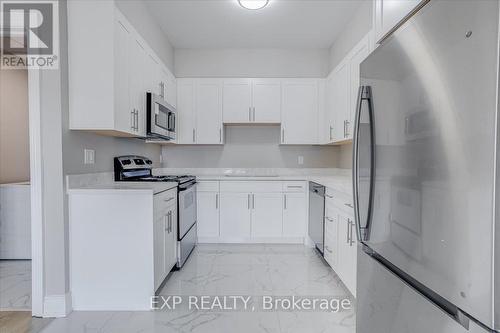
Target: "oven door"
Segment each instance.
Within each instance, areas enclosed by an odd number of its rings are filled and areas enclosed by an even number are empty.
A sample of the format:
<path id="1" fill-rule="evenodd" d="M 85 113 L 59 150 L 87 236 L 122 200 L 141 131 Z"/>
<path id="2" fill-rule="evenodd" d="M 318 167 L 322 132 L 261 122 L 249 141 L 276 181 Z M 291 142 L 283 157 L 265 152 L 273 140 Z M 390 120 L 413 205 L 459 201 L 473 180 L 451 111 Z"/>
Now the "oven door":
<path id="1" fill-rule="evenodd" d="M 175 140 L 176 136 L 176 123 L 175 108 L 165 101 L 159 96 L 151 93 L 147 93 L 147 133 L 148 137 L 157 138 L 167 140 Z"/>
<path id="2" fill-rule="evenodd" d="M 197 212 L 196 183 L 194 182 L 185 186 L 181 185 L 179 186 L 178 203 L 179 214 L 178 215 L 178 240 L 181 241 L 186 234 L 197 221 Z"/>

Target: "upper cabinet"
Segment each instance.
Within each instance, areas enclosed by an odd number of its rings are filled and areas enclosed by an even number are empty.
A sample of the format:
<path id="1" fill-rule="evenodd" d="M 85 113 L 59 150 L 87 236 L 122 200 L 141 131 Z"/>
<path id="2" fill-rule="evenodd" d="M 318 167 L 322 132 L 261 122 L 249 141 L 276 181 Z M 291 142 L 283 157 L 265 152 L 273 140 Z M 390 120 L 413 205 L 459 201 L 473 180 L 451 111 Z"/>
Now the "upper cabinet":
<path id="1" fill-rule="evenodd" d="M 282 111 L 281 134 L 281 144 L 319 144 L 318 125 L 320 98 L 325 97 L 320 95 L 320 85 L 324 83 L 324 80 L 318 79 L 291 79 L 282 81 Z"/>
<path id="2" fill-rule="evenodd" d="M 175 105 L 175 78 L 128 21 L 116 7 L 113 1 L 106 2 L 90 0 L 86 1 L 68 1 L 69 104 L 70 130 L 87 130 L 107 135 L 116 136 L 145 137 L 146 133 L 146 92 L 151 92 L 164 96 L 169 103 Z M 92 24 L 88 24 L 90 16 Z"/>
<path id="3" fill-rule="evenodd" d="M 348 142 L 353 139 L 354 125 L 354 121 L 356 112 L 359 86 L 360 86 L 360 64 L 370 53 L 372 49 L 372 33 L 369 33 L 358 43 L 334 69 L 326 79 L 326 94 L 325 111 L 323 116 L 324 121 L 320 123 L 322 133 L 324 138 L 323 143 L 337 143 Z"/>
<path id="4" fill-rule="evenodd" d="M 222 110 L 222 79 L 178 79 L 177 104 L 178 137 L 177 144 L 223 144 Z"/>
<path id="5" fill-rule="evenodd" d="M 375 38 L 376 42 L 378 43 L 395 29 L 402 22 L 418 7 L 423 4 L 429 1 L 427 0 L 375 0 L 373 12 L 374 17 L 373 22 L 374 22 Z"/>
<path id="6" fill-rule="evenodd" d="M 279 124 L 281 120 L 281 80 L 277 79 L 225 79 L 223 85 L 224 89 L 223 104 L 223 122 L 229 124 L 262 123 Z"/>

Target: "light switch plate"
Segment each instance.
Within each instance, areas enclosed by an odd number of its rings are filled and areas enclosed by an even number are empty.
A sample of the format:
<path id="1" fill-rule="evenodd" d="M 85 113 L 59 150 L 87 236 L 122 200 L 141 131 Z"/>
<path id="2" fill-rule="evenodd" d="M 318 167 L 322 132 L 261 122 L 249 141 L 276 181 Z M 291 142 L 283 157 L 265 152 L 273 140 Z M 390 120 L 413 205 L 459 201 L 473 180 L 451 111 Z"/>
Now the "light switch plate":
<path id="1" fill-rule="evenodd" d="M 95 150 L 91 149 L 84 149 L 84 164 L 95 164 Z"/>
<path id="2" fill-rule="evenodd" d="M 304 163 L 304 157 L 302 156 L 298 156 L 298 163 L 299 165 L 303 165 Z"/>

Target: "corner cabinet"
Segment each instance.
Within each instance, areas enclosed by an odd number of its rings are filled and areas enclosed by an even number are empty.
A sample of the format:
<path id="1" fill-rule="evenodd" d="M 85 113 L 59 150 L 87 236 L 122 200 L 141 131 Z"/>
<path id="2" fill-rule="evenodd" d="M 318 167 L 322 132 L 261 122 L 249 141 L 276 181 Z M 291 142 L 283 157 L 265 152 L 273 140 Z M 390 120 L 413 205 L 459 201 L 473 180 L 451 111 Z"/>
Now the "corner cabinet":
<path id="1" fill-rule="evenodd" d="M 70 130 L 85 130 L 111 136 L 142 137 L 146 136 L 146 92 L 153 92 L 164 96 L 170 104 L 175 104 L 175 78 L 111 0 L 106 2 L 90 0 L 86 1 L 68 1 L 68 32 L 69 100 Z M 92 24 L 88 25 L 91 17 Z"/>
<path id="2" fill-rule="evenodd" d="M 222 119 L 222 80 L 218 79 L 177 79 L 178 88 L 177 95 L 177 115 L 179 132 L 177 142 L 179 144 L 223 144 L 224 138 Z"/>
<path id="3" fill-rule="evenodd" d="M 320 95 L 320 85 L 325 81 L 321 79 L 291 79 L 282 81 L 282 103 L 281 144 L 319 144 L 318 126 L 320 99 L 325 97 Z"/>

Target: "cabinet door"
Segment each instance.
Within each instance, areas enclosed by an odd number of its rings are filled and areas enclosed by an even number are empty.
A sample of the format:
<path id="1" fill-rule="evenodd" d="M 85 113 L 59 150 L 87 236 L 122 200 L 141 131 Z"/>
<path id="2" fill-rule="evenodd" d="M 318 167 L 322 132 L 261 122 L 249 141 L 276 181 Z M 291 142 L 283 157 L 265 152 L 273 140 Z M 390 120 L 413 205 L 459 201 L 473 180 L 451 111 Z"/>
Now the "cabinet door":
<path id="1" fill-rule="evenodd" d="M 223 87 L 223 123 L 246 123 L 251 122 L 252 118 L 251 105 L 252 105 L 251 98 L 251 79 L 230 79 L 228 80 L 224 80 Z"/>
<path id="2" fill-rule="evenodd" d="M 243 239 L 248 239 L 250 235 L 251 199 L 251 195 L 247 193 L 220 193 L 220 235 L 223 240 L 230 241 L 237 241 Z"/>
<path id="3" fill-rule="evenodd" d="M 171 206 L 169 209 L 165 218 L 166 222 L 165 235 L 165 278 L 176 263 L 177 259 L 177 211 L 176 206 Z"/>
<path id="4" fill-rule="evenodd" d="M 285 144 L 318 144 L 318 80 L 296 80 L 284 81 L 282 84 L 282 111 L 281 142 Z"/>
<path id="5" fill-rule="evenodd" d="M 192 144 L 196 143 L 195 132 L 196 121 L 195 116 L 195 84 L 193 79 L 179 79 L 177 82 L 178 85 L 177 90 L 177 127 L 178 131 L 177 136 L 177 143 L 182 144 Z"/>
<path id="6" fill-rule="evenodd" d="M 381 39 L 402 20 L 415 8 L 424 0 L 407 0 L 403 1 L 399 0 L 375 0 L 374 5 L 374 14 L 375 18 L 374 23 L 377 43 Z"/>
<path id="7" fill-rule="evenodd" d="M 219 193 L 215 192 L 197 192 L 197 232 L 198 238 L 215 238 L 219 237 Z"/>
<path id="8" fill-rule="evenodd" d="M 220 144 L 223 142 L 222 113 L 222 81 L 215 79 L 198 79 L 197 81 L 195 94 L 196 98 L 196 142 L 198 144 Z"/>
<path id="9" fill-rule="evenodd" d="M 166 230 L 165 221 L 165 215 L 160 215 L 162 216 L 157 217 L 154 223 L 154 281 L 155 291 L 163 281 L 166 270 L 165 243 L 165 228 Z"/>
<path id="10" fill-rule="evenodd" d="M 152 54 L 148 54 L 147 61 L 147 74 L 146 81 L 147 87 L 146 91 L 151 92 L 158 95 L 162 95 L 161 82 L 161 73 L 159 60 L 156 59 Z"/>
<path id="11" fill-rule="evenodd" d="M 306 195 L 303 193 L 284 193 L 283 196 L 283 237 L 305 237 L 305 228 L 307 221 L 307 208 Z"/>
<path id="12" fill-rule="evenodd" d="M 360 65 L 363 60 L 370 54 L 370 37 L 371 36 L 367 35 L 358 43 L 352 51 L 349 58 L 349 67 L 350 89 L 350 103 L 348 116 L 346 126 L 346 139 L 353 139 L 354 121 L 357 104 L 359 85 L 360 87 Z"/>
<path id="13" fill-rule="evenodd" d="M 177 107 L 177 85 L 175 76 L 169 71 L 165 68 L 163 68 L 163 79 L 164 87 L 165 93 L 164 91 L 166 101 L 170 104 L 175 107 Z"/>
<path id="14" fill-rule="evenodd" d="M 281 123 L 281 81 L 276 79 L 254 79 L 252 82 L 252 99 L 253 103 L 252 118 L 254 122 L 261 123 Z"/>
<path id="15" fill-rule="evenodd" d="M 347 122 L 350 118 L 350 98 L 349 70 L 350 70 L 348 61 L 344 61 L 335 69 L 333 81 L 333 110 L 334 114 L 333 129 L 333 137 L 334 141 L 341 141 L 347 139 Z"/>
<path id="16" fill-rule="evenodd" d="M 325 259 L 330 265 L 333 269 L 337 270 L 338 254 L 339 232 L 338 227 L 338 223 L 339 213 L 338 209 L 328 204 L 325 208 L 325 244 L 325 249 L 324 253 Z"/>
<path id="17" fill-rule="evenodd" d="M 282 213 L 283 215 L 282 202 L 282 193 L 257 193 L 252 195 L 252 207 L 251 230 L 251 234 L 253 238 L 277 238 L 282 236 L 283 222 Z"/>
<path id="18" fill-rule="evenodd" d="M 357 251 L 355 229 L 352 218 L 340 213 L 338 220 L 338 258 L 337 273 L 343 282 L 353 295 L 356 295 L 356 258 Z"/>
<path id="19" fill-rule="evenodd" d="M 114 51 L 122 56 L 115 58 L 114 67 L 114 85 L 115 121 L 115 127 L 117 130 L 129 133 L 134 134 L 133 117 L 132 112 L 134 108 L 130 105 L 129 82 L 129 74 L 130 70 L 129 65 L 130 48 L 129 44 L 131 40 L 130 31 L 130 27 L 124 19 L 116 18 L 114 26 L 114 31 L 115 35 L 114 42 Z"/>
<path id="20" fill-rule="evenodd" d="M 325 142 L 330 143 L 334 142 L 335 109 L 334 102 L 336 83 L 335 81 L 336 77 L 333 72 L 332 72 L 326 80 L 326 85 L 325 92 L 326 98 L 323 130 L 325 131 Z"/>
<path id="21" fill-rule="evenodd" d="M 130 45 L 130 62 L 129 66 L 131 73 L 129 80 L 130 93 L 131 103 L 135 112 L 134 126 L 136 135 L 145 136 L 146 132 L 146 101 L 145 101 L 147 86 L 145 82 L 148 54 L 147 54 L 142 41 L 134 38 Z"/>

